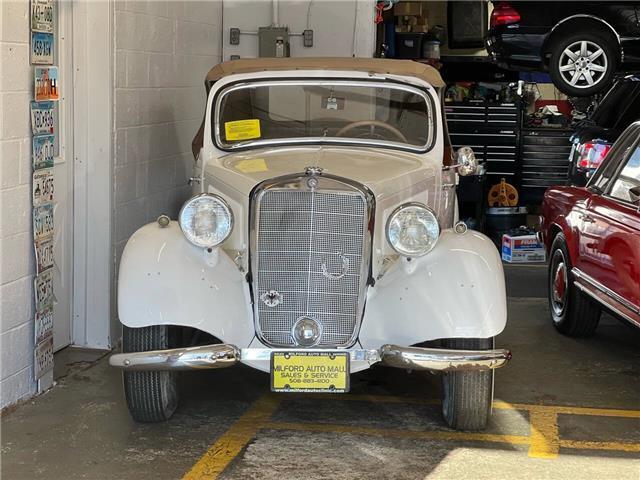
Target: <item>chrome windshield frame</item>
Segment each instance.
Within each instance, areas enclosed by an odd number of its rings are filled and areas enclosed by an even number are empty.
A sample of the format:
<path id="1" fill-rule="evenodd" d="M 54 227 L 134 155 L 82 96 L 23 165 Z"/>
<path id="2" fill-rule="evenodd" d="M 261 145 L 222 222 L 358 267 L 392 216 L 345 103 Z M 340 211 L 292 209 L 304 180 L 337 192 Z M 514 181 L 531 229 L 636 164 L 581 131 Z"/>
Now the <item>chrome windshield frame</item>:
<path id="1" fill-rule="evenodd" d="M 215 94 L 213 109 L 212 135 L 215 146 L 222 151 L 229 152 L 274 146 L 322 145 L 326 144 L 333 145 L 389 148 L 423 154 L 428 152 L 435 147 L 437 130 L 435 124 L 435 102 L 425 89 L 395 81 L 367 80 L 320 79 L 299 78 L 295 79 L 248 81 L 242 81 L 228 85 Z M 415 94 L 423 98 L 427 107 L 428 127 L 428 135 L 427 142 L 421 146 L 398 142 L 344 137 L 303 137 L 278 139 L 252 140 L 230 144 L 224 143 L 221 138 L 220 109 L 223 98 L 228 94 L 234 91 L 252 87 L 287 86 L 298 86 L 306 84 L 323 87 L 333 87 L 337 86 L 352 87 L 388 88 Z"/>

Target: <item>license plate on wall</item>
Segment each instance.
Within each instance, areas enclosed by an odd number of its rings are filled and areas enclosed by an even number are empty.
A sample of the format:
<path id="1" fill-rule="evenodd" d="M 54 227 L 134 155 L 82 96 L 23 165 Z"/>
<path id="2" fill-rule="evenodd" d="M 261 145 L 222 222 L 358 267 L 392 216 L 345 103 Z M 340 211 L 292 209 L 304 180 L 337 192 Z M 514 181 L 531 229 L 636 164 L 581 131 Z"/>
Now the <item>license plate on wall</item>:
<path id="1" fill-rule="evenodd" d="M 43 168 L 50 168 L 54 166 L 54 159 L 55 137 L 54 135 L 44 135 L 33 137 L 32 153 L 33 169 L 36 170 Z"/>
<path id="2" fill-rule="evenodd" d="M 34 240 L 40 240 L 48 236 L 53 234 L 54 227 L 53 206 L 52 204 L 47 204 L 40 206 L 33 209 L 33 222 Z"/>
<path id="3" fill-rule="evenodd" d="M 32 188 L 33 198 L 33 206 L 35 207 L 54 201 L 54 176 L 52 168 L 47 168 L 34 171 L 33 176 Z"/>
<path id="4" fill-rule="evenodd" d="M 54 34 L 50 33 L 32 32 L 31 39 L 31 63 L 35 65 L 53 65 Z"/>
<path id="5" fill-rule="evenodd" d="M 52 0 L 31 0 L 31 31 L 53 33 L 53 26 L 54 8 Z"/>
<path id="6" fill-rule="evenodd" d="M 349 391 L 349 362 L 350 358 L 348 352 L 273 352 L 271 356 L 271 389 L 275 392 L 318 392 L 345 393 Z"/>
<path id="7" fill-rule="evenodd" d="M 35 102 L 31 102 L 31 115 L 32 133 L 35 135 L 50 134 L 55 134 L 54 102 Z"/>
<path id="8" fill-rule="evenodd" d="M 35 249 L 37 271 L 37 275 L 49 269 L 53 266 L 54 260 L 54 246 L 52 237 L 48 237 L 41 240 L 34 241 Z"/>
<path id="9" fill-rule="evenodd" d="M 53 335 L 49 334 L 43 341 L 36 345 L 36 348 L 34 354 L 34 375 L 36 379 L 40 378 L 45 373 L 53 368 L 54 364 L 53 341 Z"/>
<path id="10" fill-rule="evenodd" d="M 53 305 L 53 281 L 52 270 L 48 270 L 35 277 L 34 284 L 36 307 L 36 312 L 42 312 Z"/>
<path id="11" fill-rule="evenodd" d="M 47 336 L 52 335 L 53 327 L 53 307 L 48 307 L 40 312 L 36 312 L 35 321 L 35 340 L 36 344 L 38 344 L 45 340 Z"/>

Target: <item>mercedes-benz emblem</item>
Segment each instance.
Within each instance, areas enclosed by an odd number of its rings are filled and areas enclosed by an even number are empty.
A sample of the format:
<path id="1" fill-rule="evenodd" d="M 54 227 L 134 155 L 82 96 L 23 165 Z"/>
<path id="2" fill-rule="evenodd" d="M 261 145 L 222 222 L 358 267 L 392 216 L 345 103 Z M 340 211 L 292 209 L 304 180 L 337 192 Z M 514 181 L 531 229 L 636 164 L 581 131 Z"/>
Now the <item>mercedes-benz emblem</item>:
<path id="1" fill-rule="evenodd" d="M 269 290 L 265 292 L 260 296 L 261 301 L 269 307 L 275 307 L 282 302 L 282 295 L 278 291 L 274 290 Z"/>

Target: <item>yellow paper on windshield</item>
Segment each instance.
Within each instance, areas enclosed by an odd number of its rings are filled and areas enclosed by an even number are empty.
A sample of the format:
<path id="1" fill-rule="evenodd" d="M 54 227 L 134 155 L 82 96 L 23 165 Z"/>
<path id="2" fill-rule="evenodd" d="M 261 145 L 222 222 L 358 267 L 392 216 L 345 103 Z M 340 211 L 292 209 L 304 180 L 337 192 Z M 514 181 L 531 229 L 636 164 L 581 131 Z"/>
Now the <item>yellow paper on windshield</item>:
<path id="1" fill-rule="evenodd" d="M 262 158 L 253 159 L 241 160 L 236 163 L 235 168 L 239 171 L 244 173 L 248 173 L 265 172 L 268 170 L 265 160 Z"/>
<path id="2" fill-rule="evenodd" d="M 253 139 L 261 137 L 260 122 L 258 119 L 249 119 L 247 120 L 242 120 L 226 122 L 225 125 L 225 132 L 227 141 L 232 141 Z"/>

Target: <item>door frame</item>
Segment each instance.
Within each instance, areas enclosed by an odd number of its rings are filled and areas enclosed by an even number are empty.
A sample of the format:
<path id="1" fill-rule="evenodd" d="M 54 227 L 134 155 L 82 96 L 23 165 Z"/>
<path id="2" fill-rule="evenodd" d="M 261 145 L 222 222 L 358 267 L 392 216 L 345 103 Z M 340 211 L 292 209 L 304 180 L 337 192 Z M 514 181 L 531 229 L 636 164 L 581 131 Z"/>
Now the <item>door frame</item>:
<path id="1" fill-rule="evenodd" d="M 57 6 L 57 62 L 62 89 L 62 95 L 58 103 L 58 128 L 57 133 L 59 150 L 54 162 L 54 170 L 61 162 L 66 164 L 66 181 L 62 184 L 67 186 L 66 199 L 66 205 L 55 205 L 65 209 L 65 215 L 56 215 L 56 228 L 70 229 L 70 235 L 63 234 L 64 241 L 72 244 L 61 248 L 69 248 L 56 262 L 61 272 L 61 276 L 69 281 L 68 291 L 63 300 L 61 291 L 56 296 L 58 301 L 69 302 L 69 309 L 68 318 L 62 320 L 54 307 L 54 351 L 60 350 L 73 342 L 72 334 L 73 324 L 72 305 L 73 297 L 73 192 L 74 114 L 73 110 L 74 100 L 73 75 L 73 29 L 72 6 L 71 2 L 59 2 Z M 56 327 L 61 320 L 69 322 L 63 340 L 59 336 Z M 66 221 L 64 225 L 59 223 L 60 217 Z"/>
<path id="2" fill-rule="evenodd" d="M 73 303 L 72 342 L 77 346 L 101 349 L 110 349 L 114 343 L 111 333 L 111 281 L 112 267 L 111 238 L 112 218 L 111 211 L 113 106 L 113 0 L 106 0 L 98 2 L 71 2 L 73 11 L 73 44 L 74 92 L 73 115 L 74 178 L 73 245 Z"/>

